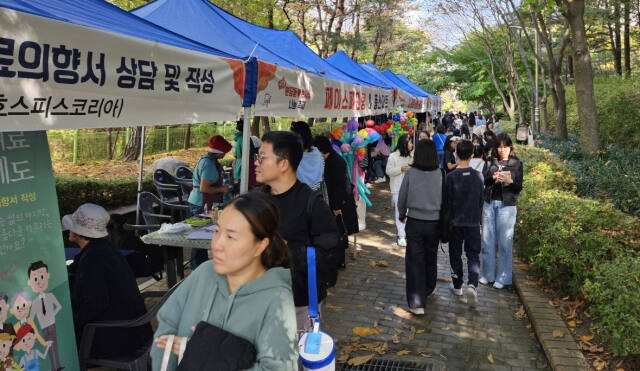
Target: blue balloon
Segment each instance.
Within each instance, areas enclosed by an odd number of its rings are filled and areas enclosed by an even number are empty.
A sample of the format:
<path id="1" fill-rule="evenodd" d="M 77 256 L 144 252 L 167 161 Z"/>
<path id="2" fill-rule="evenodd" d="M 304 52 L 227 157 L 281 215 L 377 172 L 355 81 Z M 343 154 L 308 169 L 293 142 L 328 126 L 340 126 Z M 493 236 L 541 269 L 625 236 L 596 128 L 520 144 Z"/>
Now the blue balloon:
<path id="1" fill-rule="evenodd" d="M 370 143 L 374 143 L 378 141 L 381 137 L 381 136 L 378 132 L 374 131 L 368 133 L 368 139 Z"/>

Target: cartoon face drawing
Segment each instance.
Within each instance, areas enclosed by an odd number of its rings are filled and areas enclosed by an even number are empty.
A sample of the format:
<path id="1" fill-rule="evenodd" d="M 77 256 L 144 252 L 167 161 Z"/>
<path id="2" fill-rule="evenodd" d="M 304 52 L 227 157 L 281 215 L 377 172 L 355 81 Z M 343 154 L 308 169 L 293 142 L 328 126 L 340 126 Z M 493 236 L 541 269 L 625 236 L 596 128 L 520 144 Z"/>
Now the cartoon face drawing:
<path id="1" fill-rule="evenodd" d="M 28 284 L 34 292 L 40 294 L 46 291 L 48 287 L 49 279 L 49 273 L 46 267 L 41 268 L 37 269 L 30 272 L 29 277 Z"/>
<path id="2" fill-rule="evenodd" d="M 31 301 L 26 299 L 22 296 L 18 296 L 14 301 L 10 309 L 11 314 L 13 314 L 18 320 L 23 321 L 27 318 L 30 312 L 31 305 Z"/>
<path id="3" fill-rule="evenodd" d="M 13 341 L 10 339 L 8 340 L 0 340 L 0 360 L 6 359 L 10 353 L 12 346 Z"/>
<path id="4" fill-rule="evenodd" d="M 36 334 L 32 331 L 22 337 L 20 340 L 16 345 L 16 349 L 25 351 L 26 352 L 30 352 L 33 348 L 36 338 Z"/>
<path id="5" fill-rule="evenodd" d="M 4 323 L 7 319 L 8 314 L 9 306 L 6 300 L 2 299 L 0 299 L 0 325 Z"/>

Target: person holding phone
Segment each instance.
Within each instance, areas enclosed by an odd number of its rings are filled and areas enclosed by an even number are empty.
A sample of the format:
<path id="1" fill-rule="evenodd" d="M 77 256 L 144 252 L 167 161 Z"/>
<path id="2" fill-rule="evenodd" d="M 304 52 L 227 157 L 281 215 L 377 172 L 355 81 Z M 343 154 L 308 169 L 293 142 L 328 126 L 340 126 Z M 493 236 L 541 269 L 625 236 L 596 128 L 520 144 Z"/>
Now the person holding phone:
<path id="1" fill-rule="evenodd" d="M 491 156 L 485 166 L 483 171 L 485 190 L 482 217 L 482 267 L 479 282 L 483 284 L 494 282 L 493 287 L 499 289 L 512 284 L 512 254 L 514 230 L 517 211 L 516 207 L 518 195 L 522 189 L 523 171 L 523 164 L 517 157 L 510 137 L 505 133 L 500 133 L 494 141 Z M 496 265 L 495 253 L 496 243 L 498 248 L 498 257 Z"/>

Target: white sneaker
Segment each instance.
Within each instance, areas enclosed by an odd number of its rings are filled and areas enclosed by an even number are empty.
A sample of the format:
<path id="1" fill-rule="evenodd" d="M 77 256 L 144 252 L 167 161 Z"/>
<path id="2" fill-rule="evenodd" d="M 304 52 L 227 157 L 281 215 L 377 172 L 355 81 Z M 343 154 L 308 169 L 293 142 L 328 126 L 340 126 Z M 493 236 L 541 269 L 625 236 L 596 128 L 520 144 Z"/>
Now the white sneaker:
<path id="1" fill-rule="evenodd" d="M 453 283 L 450 283 L 449 287 L 453 294 L 457 296 L 461 296 L 463 293 L 461 288 L 457 289 L 455 287 Z"/>
<path id="2" fill-rule="evenodd" d="M 424 315 L 425 313 L 424 308 L 407 308 L 409 309 L 407 310 L 416 315 Z"/>
<path id="3" fill-rule="evenodd" d="M 489 282 L 486 278 L 482 277 L 479 278 L 479 283 L 485 285 L 487 285 Z"/>
<path id="4" fill-rule="evenodd" d="M 477 305 L 477 291 L 475 287 L 471 285 L 470 284 L 467 288 L 467 297 L 468 303 L 470 307 L 475 308 Z"/>
<path id="5" fill-rule="evenodd" d="M 365 185 L 367 189 L 371 189 L 372 187 L 371 183 L 366 183 Z"/>
<path id="6" fill-rule="evenodd" d="M 378 178 L 373 182 L 377 184 L 381 183 L 385 183 L 386 182 L 386 178 L 384 177 L 380 177 L 382 178 Z"/>
<path id="7" fill-rule="evenodd" d="M 359 231 L 362 231 L 366 229 L 366 224 L 359 224 Z"/>
<path id="8" fill-rule="evenodd" d="M 399 237 L 397 241 L 397 244 L 401 247 L 406 247 L 407 245 L 406 238 L 404 237 Z"/>
<path id="9" fill-rule="evenodd" d="M 497 289 L 501 289 L 504 288 L 504 285 L 497 281 L 495 283 L 494 281 L 493 288 Z"/>

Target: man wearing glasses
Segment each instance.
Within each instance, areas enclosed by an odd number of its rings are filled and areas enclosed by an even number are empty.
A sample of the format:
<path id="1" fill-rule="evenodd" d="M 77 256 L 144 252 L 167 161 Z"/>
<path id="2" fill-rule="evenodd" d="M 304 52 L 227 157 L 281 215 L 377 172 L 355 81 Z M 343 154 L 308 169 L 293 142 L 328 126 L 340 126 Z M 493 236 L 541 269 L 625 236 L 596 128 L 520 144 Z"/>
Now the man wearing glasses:
<path id="1" fill-rule="evenodd" d="M 303 154 L 302 142 L 294 133 L 282 131 L 271 131 L 264 135 L 255 163 L 256 167 L 256 180 L 266 185 L 262 190 L 271 194 L 279 205 L 280 211 L 279 231 L 290 249 L 294 266 L 293 285 L 294 303 L 295 301 L 298 332 L 311 330 L 308 311 L 308 287 L 306 253 L 306 246 L 316 246 L 318 280 L 318 303 L 326 297 L 326 286 L 325 277 L 328 267 L 327 256 L 329 251 L 337 246 L 338 242 L 337 226 L 330 210 L 320 194 L 299 181 L 295 174 Z"/>

